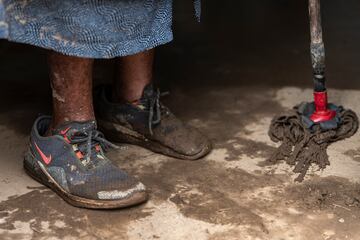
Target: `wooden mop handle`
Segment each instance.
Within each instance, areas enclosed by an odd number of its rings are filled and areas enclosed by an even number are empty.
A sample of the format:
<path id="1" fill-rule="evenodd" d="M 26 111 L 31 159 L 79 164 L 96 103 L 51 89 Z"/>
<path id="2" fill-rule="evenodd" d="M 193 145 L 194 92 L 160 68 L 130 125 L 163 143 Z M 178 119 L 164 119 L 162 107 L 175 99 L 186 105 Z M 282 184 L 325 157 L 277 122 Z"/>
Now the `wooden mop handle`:
<path id="1" fill-rule="evenodd" d="M 323 92 L 326 90 L 325 83 L 325 49 L 323 39 L 322 29 L 321 16 L 320 0 L 309 0 L 309 11 L 310 25 L 311 43 L 310 47 L 314 81 L 314 88 L 315 92 Z"/>

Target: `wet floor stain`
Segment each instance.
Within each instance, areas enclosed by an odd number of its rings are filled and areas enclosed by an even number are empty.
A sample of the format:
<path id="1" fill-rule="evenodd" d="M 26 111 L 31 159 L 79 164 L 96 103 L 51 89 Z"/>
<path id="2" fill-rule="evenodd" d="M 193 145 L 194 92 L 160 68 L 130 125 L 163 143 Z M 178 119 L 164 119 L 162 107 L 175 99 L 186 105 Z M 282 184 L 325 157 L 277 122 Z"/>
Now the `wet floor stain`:
<path id="1" fill-rule="evenodd" d="M 38 239 L 54 237 L 57 239 L 75 238 L 94 239 L 114 238 L 116 236 L 122 238 L 127 236 L 124 228 L 129 221 L 147 216 L 149 213 L 144 212 L 142 207 L 121 210 L 109 211 L 98 211 L 76 208 L 69 205 L 54 193 L 45 187 L 41 187 L 21 196 L 14 196 L 0 203 L 0 239 Z M 14 233 L 17 228 L 22 228 L 23 233 L 18 233 Z M 22 237 L 17 238 L 18 234 L 22 234 Z"/>

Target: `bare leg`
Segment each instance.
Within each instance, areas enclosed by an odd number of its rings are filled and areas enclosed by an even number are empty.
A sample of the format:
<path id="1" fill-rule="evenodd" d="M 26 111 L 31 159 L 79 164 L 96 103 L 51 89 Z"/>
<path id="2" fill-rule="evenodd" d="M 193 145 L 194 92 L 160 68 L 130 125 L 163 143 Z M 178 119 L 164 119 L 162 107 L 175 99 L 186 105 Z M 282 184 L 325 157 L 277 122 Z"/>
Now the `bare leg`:
<path id="1" fill-rule="evenodd" d="M 75 121 L 86 121 L 95 119 L 93 110 L 92 91 L 92 74 L 93 60 L 91 59 L 82 58 L 67 56 L 54 52 L 50 52 L 48 56 L 48 61 L 50 68 L 50 75 L 53 100 L 53 112 L 52 129 L 66 122 Z"/>
<path id="2" fill-rule="evenodd" d="M 152 81 L 153 65 L 154 54 L 155 50 L 151 49 L 134 55 L 119 58 L 118 65 L 118 70 L 117 78 L 114 83 L 113 94 L 113 100 L 116 102 L 133 102 L 141 98 L 143 91 L 144 87 Z"/>

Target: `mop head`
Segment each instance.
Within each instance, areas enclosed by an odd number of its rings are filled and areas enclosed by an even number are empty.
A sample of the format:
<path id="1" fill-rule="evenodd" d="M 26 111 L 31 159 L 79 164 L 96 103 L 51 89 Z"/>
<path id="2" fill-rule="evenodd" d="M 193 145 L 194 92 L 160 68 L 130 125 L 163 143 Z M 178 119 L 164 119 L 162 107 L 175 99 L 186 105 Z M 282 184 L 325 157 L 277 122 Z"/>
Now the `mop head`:
<path id="1" fill-rule="evenodd" d="M 287 164 L 294 166 L 294 172 L 299 174 L 295 180 L 300 182 L 303 181 L 307 171 L 312 164 L 318 165 L 320 171 L 330 164 L 327 153 L 327 147 L 332 143 L 353 136 L 357 131 L 359 124 L 357 116 L 353 111 L 344 109 L 343 107 L 329 104 L 328 109 L 336 111 L 336 117 L 329 121 L 318 123 L 314 123 L 310 118 L 315 109 L 314 103 L 304 103 L 295 106 L 293 110 L 274 118 L 271 123 L 269 131 L 269 135 L 272 141 L 282 143 L 268 161 L 275 163 L 284 159 Z"/>

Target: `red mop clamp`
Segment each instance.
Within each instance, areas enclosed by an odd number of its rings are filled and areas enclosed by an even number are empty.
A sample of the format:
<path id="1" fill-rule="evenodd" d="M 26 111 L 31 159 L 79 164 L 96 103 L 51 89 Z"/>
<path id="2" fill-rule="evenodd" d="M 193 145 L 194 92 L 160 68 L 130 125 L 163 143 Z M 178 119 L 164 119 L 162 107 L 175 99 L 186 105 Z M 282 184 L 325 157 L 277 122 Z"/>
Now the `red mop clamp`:
<path id="1" fill-rule="evenodd" d="M 328 103 L 327 92 L 325 91 L 323 92 L 314 92 L 314 97 L 315 111 L 310 117 L 312 121 L 316 123 L 332 120 L 336 115 L 336 111 L 330 110 L 328 108 Z"/>

